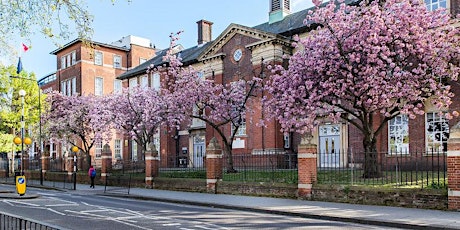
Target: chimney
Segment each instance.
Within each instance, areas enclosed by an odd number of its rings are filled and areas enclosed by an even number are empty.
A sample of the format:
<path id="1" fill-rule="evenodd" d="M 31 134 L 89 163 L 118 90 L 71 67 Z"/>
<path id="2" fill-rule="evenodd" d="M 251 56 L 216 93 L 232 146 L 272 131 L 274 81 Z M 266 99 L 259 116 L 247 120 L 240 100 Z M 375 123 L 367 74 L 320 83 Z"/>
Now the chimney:
<path id="1" fill-rule="evenodd" d="M 197 22 L 198 26 L 198 45 L 206 43 L 211 41 L 212 39 L 212 22 L 204 20 L 201 20 Z"/>
<path id="2" fill-rule="evenodd" d="M 269 20 L 269 24 L 275 23 L 276 22 L 281 21 L 285 18 L 284 17 L 290 14 L 290 0 L 270 0 L 270 5 Z"/>

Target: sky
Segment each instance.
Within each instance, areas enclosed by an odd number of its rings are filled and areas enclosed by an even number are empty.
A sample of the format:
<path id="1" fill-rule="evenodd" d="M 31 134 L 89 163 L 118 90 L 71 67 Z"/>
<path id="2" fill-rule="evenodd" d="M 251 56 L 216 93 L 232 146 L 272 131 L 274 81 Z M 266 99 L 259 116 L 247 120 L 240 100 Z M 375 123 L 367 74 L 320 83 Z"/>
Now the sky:
<path id="1" fill-rule="evenodd" d="M 103 43 L 110 43 L 128 35 L 132 35 L 149 39 L 158 48 L 167 48 L 169 44 L 169 35 L 178 31 L 184 31 L 178 43 L 187 48 L 197 45 L 197 21 L 203 19 L 213 22 L 212 33 L 213 40 L 232 23 L 253 27 L 268 21 L 269 0 L 169 0 L 165 1 L 155 0 L 116 0 L 114 5 L 110 0 L 87 0 L 89 10 L 94 17 L 92 25 L 94 32 L 91 40 Z M 58 48 L 54 43 L 40 34 L 36 34 L 31 38 L 30 49 L 22 55 L 22 68 L 28 72 L 34 72 L 38 80 L 55 71 L 57 67 L 56 56 L 49 53 Z M 311 0 L 291 0 L 291 12 L 293 13 L 313 6 Z M 63 45 L 75 39 L 76 35 L 67 41 L 58 41 Z"/>

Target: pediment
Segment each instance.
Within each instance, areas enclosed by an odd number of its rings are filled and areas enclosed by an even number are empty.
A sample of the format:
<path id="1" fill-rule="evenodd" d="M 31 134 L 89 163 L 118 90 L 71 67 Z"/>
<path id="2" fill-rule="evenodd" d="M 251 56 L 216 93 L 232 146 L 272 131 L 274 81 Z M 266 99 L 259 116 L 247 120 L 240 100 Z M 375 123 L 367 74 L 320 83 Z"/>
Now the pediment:
<path id="1" fill-rule="evenodd" d="M 219 50 L 234 36 L 238 34 L 254 38 L 261 41 L 266 41 L 273 40 L 277 39 L 286 40 L 286 38 L 280 35 L 263 31 L 249 27 L 237 24 L 232 23 L 214 40 L 212 42 L 203 52 L 199 55 L 198 60 L 203 60 L 214 57 L 219 54 Z"/>

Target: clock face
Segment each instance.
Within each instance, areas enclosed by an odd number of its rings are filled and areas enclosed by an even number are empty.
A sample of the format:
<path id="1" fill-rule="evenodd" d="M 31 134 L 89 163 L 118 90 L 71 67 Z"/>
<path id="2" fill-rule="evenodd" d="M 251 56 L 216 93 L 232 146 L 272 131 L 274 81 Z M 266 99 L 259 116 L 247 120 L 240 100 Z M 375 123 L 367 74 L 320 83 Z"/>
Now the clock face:
<path id="1" fill-rule="evenodd" d="M 239 61 L 242 57 L 243 54 L 241 49 L 236 49 L 234 52 L 233 57 L 235 61 Z"/>

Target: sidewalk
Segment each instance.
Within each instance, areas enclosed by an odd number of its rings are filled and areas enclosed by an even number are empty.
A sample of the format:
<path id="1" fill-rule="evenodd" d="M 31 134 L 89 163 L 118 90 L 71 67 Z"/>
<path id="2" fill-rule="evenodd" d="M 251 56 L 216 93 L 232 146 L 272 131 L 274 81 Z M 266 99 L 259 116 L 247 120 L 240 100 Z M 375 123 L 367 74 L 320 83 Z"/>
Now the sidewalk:
<path id="1" fill-rule="evenodd" d="M 121 197 L 177 203 L 216 207 L 275 214 L 329 220 L 367 224 L 390 227 L 416 229 L 460 229 L 460 212 L 455 212 L 404 208 L 380 206 L 359 205 L 338 203 L 309 201 L 286 199 L 218 194 L 197 193 L 150 189 L 136 188 L 131 188 L 129 194 L 127 194 L 127 189 L 114 192 L 104 192 L 104 186 L 98 186 L 94 189 L 89 188 L 89 185 L 78 184 L 75 193 L 94 193 L 100 195 Z M 115 187 L 109 187 L 109 191 Z"/>

